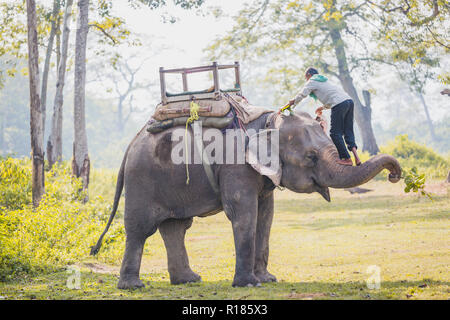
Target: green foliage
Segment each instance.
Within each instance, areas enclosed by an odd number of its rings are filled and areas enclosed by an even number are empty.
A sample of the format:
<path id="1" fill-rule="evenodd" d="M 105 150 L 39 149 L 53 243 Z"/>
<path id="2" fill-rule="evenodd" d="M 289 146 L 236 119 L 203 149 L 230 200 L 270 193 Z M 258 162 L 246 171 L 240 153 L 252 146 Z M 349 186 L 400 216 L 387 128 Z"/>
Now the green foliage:
<path id="1" fill-rule="evenodd" d="M 27 165 L 26 160 L 19 160 L 11 158 L 7 158 L 3 159 L 1 158 L 0 167 L 0 208 L 7 208 L 13 210 L 19 209 L 26 205 L 30 204 L 31 196 L 31 167 Z"/>
<path id="2" fill-rule="evenodd" d="M 27 28 L 26 1 L 4 1 L 0 3 L 0 57 L 6 58 L 3 63 L 6 68 L 0 70 L 0 88 L 5 80 L 5 75 L 14 76 L 18 74 L 17 64 L 26 61 L 27 53 Z M 113 65 L 115 57 L 118 53 L 110 48 L 117 45 L 122 44 L 129 46 L 138 45 L 139 41 L 134 37 L 131 36 L 131 32 L 127 28 L 125 21 L 121 18 L 112 14 L 113 1 L 109 0 L 98 0 L 96 1 L 91 1 L 90 9 L 91 11 L 89 25 L 92 29 L 92 33 L 97 35 L 95 40 L 96 45 L 91 48 L 95 54 L 102 56 Z M 52 22 L 57 21 L 56 16 L 60 19 L 55 32 L 62 33 L 61 26 L 63 13 L 65 9 L 65 1 L 57 0 L 59 3 L 59 12 L 52 13 L 52 6 L 49 6 L 50 2 L 43 3 L 39 0 L 36 7 L 38 45 L 43 48 L 47 48 Z M 74 11 L 76 6 L 71 6 Z M 21 69 L 22 73 L 28 72 Z M 181 2 L 191 2 L 186 0 Z M 135 2 L 138 0 L 134 0 L 130 2 Z"/>
<path id="3" fill-rule="evenodd" d="M 450 165 L 448 161 L 437 153 L 432 149 L 411 140 L 409 140 L 407 135 L 398 135 L 395 139 L 384 146 L 380 147 L 381 152 L 389 154 L 395 157 L 399 161 L 403 168 L 411 168 L 415 167 L 426 173 L 427 176 L 441 178 L 446 176 Z"/>
<path id="4" fill-rule="evenodd" d="M 413 0 L 409 1 L 395 0 L 387 2 L 382 0 L 367 1 L 377 13 L 379 28 L 377 35 L 378 46 L 386 50 L 380 52 L 380 58 L 392 64 L 397 70 L 401 78 L 408 83 L 412 91 L 423 92 L 428 79 L 436 80 L 436 72 L 445 69 L 439 70 L 439 62 L 444 54 L 449 52 L 450 48 L 447 43 L 446 38 L 449 32 L 448 24 L 444 23 L 449 17 L 450 9 L 444 1 L 423 1 Z M 439 78 L 445 78 L 445 73 L 440 73 Z"/>
<path id="5" fill-rule="evenodd" d="M 2 199 L 0 211 L 0 279 L 9 279 L 23 272 L 32 273 L 43 271 L 51 271 L 77 261 L 81 258 L 89 255 L 90 247 L 95 244 L 106 223 L 111 205 L 100 197 L 95 197 L 87 203 L 83 204 L 84 195 L 81 191 L 81 181 L 71 177 L 69 164 L 56 165 L 50 172 L 46 173 L 46 192 L 38 208 L 33 209 L 30 203 L 30 161 L 7 158 L 1 160 L 2 176 L 0 187 L 3 194 L 7 195 L 6 199 Z M 104 242 L 100 258 L 104 261 L 116 261 L 120 258 L 125 237 L 123 225 L 119 223 L 113 225 L 111 230 Z"/>
<path id="6" fill-rule="evenodd" d="M 214 59 L 222 57 L 244 60 L 246 64 L 252 63 L 259 68 L 266 66 L 266 81 L 276 86 L 279 92 L 287 92 L 291 96 L 302 83 L 303 73 L 307 66 L 314 65 L 322 72 L 341 80 L 350 75 L 355 79 L 355 84 L 377 73 L 377 67 L 388 67 L 394 69 L 409 86 L 411 91 L 423 93 L 428 80 L 435 80 L 438 72 L 440 81 L 444 83 L 450 82 L 445 66 L 439 66 L 445 54 L 450 50 L 445 37 L 449 34 L 448 26 L 445 22 L 450 14 L 449 7 L 445 1 L 409 1 L 397 0 L 391 1 L 379 0 L 369 1 L 297 0 L 283 1 L 252 0 L 242 8 L 234 18 L 234 23 L 227 34 L 218 36 L 208 49 L 210 57 Z M 262 63 L 256 59 L 265 59 Z M 276 97 L 285 99 L 285 95 Z"/>
<path id="7" fill-rule="evenodd" d="M 352 1 L 309 0 L 311 1 L 279 1 L 255 0 L 243 8 L 234 19 L 234 26 L 226 36 L 220 36 L 209 48 L 211 57 L 235 56 L 239 55 L 244 58 L 252 58 L 271 55 L 267 62 L 271 65 L 273 73 L 298 72 L 302 73 L 307 66 L 315 65 L 328 74 L 336 76 L 341 72 L 351 72 L 355 71 L 369 73 L 372 68 L 371 64 L 377 60 L 373 50 L 369 50 L 367 44 L 372 38 L 373 23 L 367 23 L 377 18 L 365 3 L 357 5 Z M 287 76 L 289 82 L 298 79 Z M 354 49 L 345 51 L 345 47 L 350 46 Z M 365 30 L 364 36 L 359 30 Z"/>
<path id="8" fill-rule="evenodd" d="M 26 6 L 26 1 L 0 1 L 0 57 L 6 57 L 5 69 L 0 70 L 0 88 L 3 84 L 5 74 L 9 76 L 15 76 L 18 72 L 15 58 L 26 60 L 27 54 L 27 29 Z M 38 2 L 36 7 L 37 21 L 37 31 L 38 43 L 41 47 L 45 43 L 50 31 L 51 18 L 50 9 Z"/>
<path id="9" fill-rule="evenodd" d="M 404 189 L 405 193 L 409 193 L 411 191 L 416 192 L 416 193 L 420 191 L 421 194 L 426 196 L 431 199 L 432 199 L 431 194 L 425 191 L 425 189 L 424 191 L 426 178 L 424 173 L 420 173 L 418 172 L 416 167 L 414 167 L 409 170 L 404 170 L 404 179 L 405 185 L 406 185 Z"/>
<path id="10" fill-rule="evenodd" d="M 157 9 L 166 6 L 166 0 L 128 0 L 129 5 L 134 8 L 139 8 L 141 4 L 142 5 L 146 6 L 153 10 L 153 9 Z M 203 4 L 205 0 L 173 0 L 173 3 L 178 6 L 186 10 L 194 8 L 198 8 Z"/>

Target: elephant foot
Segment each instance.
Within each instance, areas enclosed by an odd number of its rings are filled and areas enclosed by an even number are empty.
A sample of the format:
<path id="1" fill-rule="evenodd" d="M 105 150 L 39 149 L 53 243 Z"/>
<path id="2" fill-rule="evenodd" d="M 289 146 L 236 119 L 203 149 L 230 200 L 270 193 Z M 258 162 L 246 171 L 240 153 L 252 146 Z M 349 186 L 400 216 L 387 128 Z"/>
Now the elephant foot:
<path id="1" fill-rule="evenodd" d="M 140 277 L 135 278 L 137 277 L 130 278 L 124 277 L 121 276 L 118 283 L 117 288 L 120 289 L 136 289 L 145 287 L 145 286 L 139 278 Z"/>
<path id="2" fill-rule="evenodd" d="M 257 278 L 258 278 L 261 283 L 273 282 L 277 282 L 277 280 L 275 276 L 271 274 L 267 271 L 262 271 L 264 272 L 256 272 L 255 274 Z"/>
<path id="3" fill-rule="evenodd" d="M 174 272 L 171 273 L 170 280 L 172 285 L 175 285 L 188 283 L 201 282 L 201 276 L 194 272 L 190 270 L 189 271 L 180 273 Z"/>
<path id="4" fill-rule="evenodd" d="M 259 279 L 253 274 L 248 274 L 250 275 L 241 276 L 235 275 L 234 280 L 232 284 L 233 287 L 260 287 L 261 285 L 261 283 Z"/>

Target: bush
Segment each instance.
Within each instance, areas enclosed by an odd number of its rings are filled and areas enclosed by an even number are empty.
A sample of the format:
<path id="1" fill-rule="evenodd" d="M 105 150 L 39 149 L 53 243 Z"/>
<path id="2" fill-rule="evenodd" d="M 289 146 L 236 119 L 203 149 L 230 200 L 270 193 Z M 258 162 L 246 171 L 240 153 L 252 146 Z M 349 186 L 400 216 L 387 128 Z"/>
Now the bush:
<path id="1" fill-rule="evenodd" d="M 427 176 L 431 178 L 441 178 L 446 176 L 448 172 L 450 164 L 447 160 L 432 149 L 411 140 L 409 140 L 407 135 L 398 135 L 393 141 L 389 141 L 387 145 L 380 147 L 380 151 L 383 153 L 389 154 L 395 157 L 400 163 L 403 168 L 411 168 L 416 167 Z"/>
<path id="2" fill-rule="evenodd" d="M 75 262 L 89 255 L 90 247 L 95 244 L 109 217 L 110 203 L 105 202 L 101 197 L 95 197 L 85 204 L 81 201 L 85 195 L 80 191 L 81 181 L 71 177 L 69 165 L 55 166 L 51 171 L 46 173 L 46 192 L 38 208 L 33 209 L 30 203 L 30 181 L 31 177 L 29 165 L 26 160 L 8 159 L 1 160 L 0 168 L 5 168 L 8 172 L 1 172 L 0 189 L 7 196 L 7 200 L 2 198 L 0 205 L 0 279 L 5 280 L 24 272 L 31 273 L 46 271 L 51 271 Z M 106 262 L 116 262 L 121 257 L 125 238 L 123 223 L 114 223 L 105 240 L 99 259 Z"/>
<path id="3" fill-rule="evenodd" d="M 19 209 L 26 205 L 30 204 L 31 200 L 31 167 L 27 165 L 27 161 L 10 158 L 2 158 L 0 161 L 0 208 L 5 207 L 9 209 Z"/>

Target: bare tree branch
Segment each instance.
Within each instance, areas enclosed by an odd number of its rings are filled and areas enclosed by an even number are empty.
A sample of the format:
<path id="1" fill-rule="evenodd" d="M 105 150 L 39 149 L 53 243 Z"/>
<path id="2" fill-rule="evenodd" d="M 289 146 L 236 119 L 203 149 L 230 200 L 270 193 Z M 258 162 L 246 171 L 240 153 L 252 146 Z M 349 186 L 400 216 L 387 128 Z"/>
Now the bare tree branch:
<path id="1" fill-rule="evenodd" d="M 427 29 L 430 33 L 432 37 L 436 42 L 437 43 L 442 46 L 445 47 L 445 48 L 450 50 L 450 47 L 447 45 L 446 45 L 438 40 L 436 35 L 431 30 L 427 25 L 426 27 Z"/>
<path id="2" fill-rule="evenodd" d="M 437 0 L 433 0 L 433 11 L 431 15 L 420 20 L 416 21 L 412 21 L 413 20 L 409 17 L 408 18 L 411 22 L 410 25 L 415 26 L 419 26 L 427 23 L 431 21 L 440 14 L 439 5 Z M 405 16 L 407 16 L 411 8 L 410 4 L 407 0 L 403 0 L 407 7 L 405 8 L 401 6 L 395 7 L 391 9 L 387 9 L 384 7 L 370 0 L 367 0 L 367 2 L 377 7 L 383 11 L 384 12 L 389 13 L 400 10 Z"/>
<path id="3" fill-rule="evenodd" d="M 433 12 L 430 16 L 423 19 L 419 21 L 413 22 L 412 25 L 415 26 L 421 25 L 425 24 L 429 22 L 439 15 L 440 12 L 437 0 L 433 0 Z"/>
<path id="4" fill-rule="evenodd" d="M 389 13 L 400 10 L 403 14 L 407 15 L 409 11 L 411 8 L 411 6 L 407 0 L 404 0 L 404 4 L 405 3 L 407 7 L 405 10 L 403 6 L 399 6 L 389 9 L 387 9 L 378 4 L 373 2 L 374 1 L 367 0 L 368 3 L 373 5 L 377 7 L 383 11 L 387 13 Z"/>
<path id="5" fill-rule="evenodd" d="M 93 23 L 91 23 L 90 22 L 89 27 L 96 27 L 98 29 L 114 43 L 112 44 L 117 44 L 117 42 L 114 38 L 114 37 L 107 33 L 106 30 L 97 24 Z"/>

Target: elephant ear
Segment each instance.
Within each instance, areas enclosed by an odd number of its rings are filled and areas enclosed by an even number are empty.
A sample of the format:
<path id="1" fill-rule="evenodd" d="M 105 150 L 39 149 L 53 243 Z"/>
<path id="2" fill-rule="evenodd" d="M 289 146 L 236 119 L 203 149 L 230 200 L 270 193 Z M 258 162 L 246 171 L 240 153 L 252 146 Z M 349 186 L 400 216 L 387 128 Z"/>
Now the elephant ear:
<path id="1" fill-rule="evenodd" d="M 246 152 L 246 162 L 251 165 L 254 169 L 262 175 L 266 176 L 271 179 L 275 186 L 279 186 L 281 181 L 282 171 L 279 155 L 279 129 L 268 129 L 266 130 L 262 130 L 250 136 Z"/>

